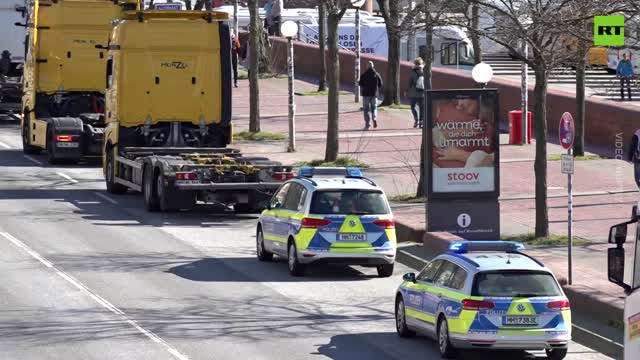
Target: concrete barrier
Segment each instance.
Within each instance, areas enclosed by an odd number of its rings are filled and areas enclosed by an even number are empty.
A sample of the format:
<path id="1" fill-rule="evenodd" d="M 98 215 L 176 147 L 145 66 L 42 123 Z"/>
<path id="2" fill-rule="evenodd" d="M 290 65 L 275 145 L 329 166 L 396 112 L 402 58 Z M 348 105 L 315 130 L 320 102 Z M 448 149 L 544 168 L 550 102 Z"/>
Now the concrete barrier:
<path id="1" fill-rule="evenodd" d="M 586 102 L 585 143 L 603 148 L 610 155 L 615 154 L 622 142 L 627 150 L 635 129 L 640 128 L 640 108 L 634 105 L 590 97 Z M 562 113 L 567 112 L 576 113 L 575 94 L 557 89 L 549 89 L 547 95 L 547 126 L 550 140 L 555 140 L 559 121 Z M 500 118 L 505 123 L 508 118 L 508 111 L 520 108 L 520 82 L 503 79 L 494 79 L 487 87 L 499 89 L 500 93 Z M 318 76 L 320 65 L 320 56 L 318 46 L 295 41 L 295 59 L 296 73 L 312 77 Z M 442 68 L 433 68 L 433 89 L 472 88 L 476 87 L 469 71 Z M 340 69 L 341 81 L 346 85 L 353 85 L 355 54 L 345 51 L 340 51 Z M 286 68 L 286 39 L 272 37 L 271 63 L 283 72 Z M 373 61 L 379 73 L 385 78 L 387 67 L 387 59 L 364 54 L 361 58 L 363 70 L 368 61 Z M 407 86 L 412 66 L 411 62 L 401 62 L 401 94 Z M 529 93 L 532 110 L 535 100 L 531 86 Z"/>

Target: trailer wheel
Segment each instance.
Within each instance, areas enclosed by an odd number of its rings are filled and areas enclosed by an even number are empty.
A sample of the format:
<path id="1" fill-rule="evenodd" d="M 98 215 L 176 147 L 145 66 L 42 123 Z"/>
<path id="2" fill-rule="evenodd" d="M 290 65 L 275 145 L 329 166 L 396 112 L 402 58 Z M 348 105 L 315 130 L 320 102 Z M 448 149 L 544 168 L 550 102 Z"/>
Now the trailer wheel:
<path id="1" fill-rule="evenodd" d="M 156 183 L 154 177 L 154 172 L 151 166 L 148 165 L 144 167 L 143 191 L 146 209 L 151 212 L 155 212 L 159 210 L 159 202 L 157 196 L 157 192 L 155 188 Z"/>
<path id="2" fill-rule="evenodd" d="M 163 212 L 173 212 L 178 210 L 176 200 L 172 193 L 165 184 L 165 178 L 163 172 L 159 171 L 155 178 L 156 178 L 156 185 L 157 197 L 159 204 L 160 210 Z"/>
<path id="3" fill-rule="evenodd" d="M 42 149 L 34 146 L 30 145 L 30 115 L 29 111 L 25 110 L 24 112 L 24 116 L 22 128 L 22 136 L 23 150 L 24 154 L 36 154 L 40 153 Z"/>
<path id="4" fill-rule="evenodd" d="M 126 187 L 121 184 L 115 182 L 115 170 L 116 166 L 114 152 L 116 148 L 109 146 L 106 150 L 106 172 L 105 176 L 106 186 L 108 192 L 114 194 L 121 194 L 126 192 Z"/>

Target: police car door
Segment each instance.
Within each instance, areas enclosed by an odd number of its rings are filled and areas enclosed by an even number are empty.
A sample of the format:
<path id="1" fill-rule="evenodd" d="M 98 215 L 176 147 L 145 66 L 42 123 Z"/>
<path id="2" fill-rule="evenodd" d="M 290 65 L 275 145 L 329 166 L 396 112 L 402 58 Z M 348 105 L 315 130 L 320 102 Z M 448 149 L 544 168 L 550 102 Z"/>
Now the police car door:
<path id="1" fill-rule="evenodd" d="M 433 311 L 429 312 L 429 309 L 434 309 L 435 305 L 425 303 L 425 301 L 432 301 L 433 299 L 426 297 L 428 290 L 432 283 L 432 280 L 438 272 L 444 261 L 442 260 L 436 260 L 428 264 L 416 278 L 416 284 L 409 283 L 408 287 L 407 299 L 405 299 L 405 306 L 408 308 L 406 312 L 406 319 L 409 327 L 418 329 L 428 333 L 435 333 L 434 329 L 435 315 Z"/>
<path id="2" fill-rule="evenodd" d="M 459 313 L 461 310 L 461 304 L 456 303 L 455 299 L 451 296 L 452 290 L 448 288 L 458 268 L 456 264 L 445 260 L 433 280 L 432 286 L 430 286 L 424 296 L 425 311 L 434 315 L 433 328 L 431 329 L 435 335 L 436 322 L 438 314 L 442 311 L 448 316 L 456 311 Z"/>
<path id="3" fill-rule="evenodd" d="M 298 212 L 302 197 L 306 195 L 306 189 L 301 185 L 297 183 L 290 183 L 291 185 L 287 192 L 283 207 L 276 214 L 276 227 L 277 237 L 281 240 L 273 243 L 274 246 L 273 251 L 283 256 L 287 256 L 287 241 L 290 235 L 294 235 L 300 227 L 300 222 L 303 215 Z"/>
<path id="4" fill-rule="evenodd" d="M 275 245 L 284 241 L 286 244 L 286 238 L 281 235 L 279 231 L 280 225 L 280 214 L 281 214 L 286 200 L 287 194 L 292 183 L 285 183 L 280 187 L 271 200 L 269 209 L 263 213 L 262 220 L 262 225 L 264 237 L 265 250 L 272 252 L 281 247 Z"/>

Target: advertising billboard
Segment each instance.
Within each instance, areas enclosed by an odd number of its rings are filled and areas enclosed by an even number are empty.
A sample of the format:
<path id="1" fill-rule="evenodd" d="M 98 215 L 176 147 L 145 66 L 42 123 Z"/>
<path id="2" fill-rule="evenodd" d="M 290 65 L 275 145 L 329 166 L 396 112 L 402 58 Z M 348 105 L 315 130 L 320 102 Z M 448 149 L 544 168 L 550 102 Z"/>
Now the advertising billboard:
<path id="1" fill-rule="evenodd" d="M 427 92 L 427 135 L 431 145 L 427 147 L 427 159 L 429 159 L 427 168 L 429 181 L 428 194 L 430 199 L 445 198 L 472 198 L 476 197 L 497 198 L 499 194 L 499 160 L 498 99 L 497 91 L 488 89 L 472 89 L 470 90 L 435 90 Z"/>

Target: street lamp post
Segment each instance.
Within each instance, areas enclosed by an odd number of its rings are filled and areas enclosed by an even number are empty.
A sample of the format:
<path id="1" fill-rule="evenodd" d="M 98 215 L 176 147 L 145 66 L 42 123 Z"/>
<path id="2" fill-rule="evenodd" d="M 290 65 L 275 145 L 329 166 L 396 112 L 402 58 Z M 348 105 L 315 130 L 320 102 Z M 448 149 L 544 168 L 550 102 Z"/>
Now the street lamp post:
<path id="1" fill-rule="evenodd" d="M 239 40 L 239 32 L 238 13 L 238 1 L 240 0 L 234 0 L 233 14 L 234 18 L 234 33 Z"/>
<path id="2" fill-rule="evenodd" d="M 281 30 L 282 35 L 286 37 L 288 41 L 288 109 L 289 131 L 289 143 L 287 151 L 290 152 L 295 152 L 295 111 L 296 111 L 294 99 L 294 54 L 293 39 L 299 31 L 298 24 L 294 21 L 289 20 L 282 23 Z"/>
<path id="3" fill-rule="evenodd" d="M 356 9 L 355 16 L 355 51 L 356 55 L 354 72 L 355 100 L 356 104 L 360 102 L 359 80 L 361 69 L 360 63 L 361 61 L 361 52 L 360 29 L 360 8 L 365 4 L 365 0 L 351 0 L 351 5 Z"/>
<path id="4" fill-rule="evenodd" d="M 522 60 L 521 67 L 521 109 L 522 133 L 522 145 L 528 144 L 528 78 L 528 67 L 526 62 Z M 526 40 L 524 40 L 523 51 L 525 59 L 529 58 L 528 57 L 528 44 Z"/>
<path id="5" fill-rule="evenodd" d="M 492 68 L 488 63 L 480 62 L 473 67 L 472 72 L 472 77 L 476 83 L 480 84 L 483 90 L 491 80 L 493 76 L 493 72 Z"/>

